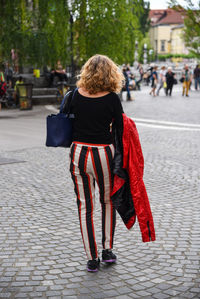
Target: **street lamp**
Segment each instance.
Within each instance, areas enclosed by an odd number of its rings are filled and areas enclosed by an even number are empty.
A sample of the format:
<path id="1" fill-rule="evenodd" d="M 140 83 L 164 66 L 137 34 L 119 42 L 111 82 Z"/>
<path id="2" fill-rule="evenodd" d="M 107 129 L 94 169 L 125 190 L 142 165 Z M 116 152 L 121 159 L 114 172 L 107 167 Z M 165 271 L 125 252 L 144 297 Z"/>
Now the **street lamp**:
<path id="1" fill-rule="evenodd" d="M 69 22 L 70 20 L 70 48 L 71 64 L 71 77 L 73 78 L 75 74 L 74 60 L 73 53 L 73 44 L 74 40 L 73 29 L 74 22 L 72 13 L 73 12 L 69 11 L 70 15 Z"/>
<path id="2" fill-rule="evenodd" d="M 143 63 L 146 64 L 147 62 L 147 45 L 145 42 L 144 46 L 144 50 L 143 59 Z"/>

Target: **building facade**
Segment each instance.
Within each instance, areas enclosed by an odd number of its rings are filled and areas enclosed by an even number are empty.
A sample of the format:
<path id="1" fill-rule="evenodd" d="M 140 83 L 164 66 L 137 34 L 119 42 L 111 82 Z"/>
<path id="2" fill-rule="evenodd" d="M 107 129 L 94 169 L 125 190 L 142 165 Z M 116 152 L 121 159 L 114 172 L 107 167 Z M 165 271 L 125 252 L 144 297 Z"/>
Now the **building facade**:
<path id="1" fill-rule="evenodd" d="M 188 51 L 185 46 L 183 38 L 184 19 L 183 15 L 179 12 L 172 9 L 165 9 L 161 10 L 150 10 L 149 16 L 151 23 L 149 34 L 151 44 L 154 50 L 155 54 L 159 55 L 166 54 L 188 54 Z"/>

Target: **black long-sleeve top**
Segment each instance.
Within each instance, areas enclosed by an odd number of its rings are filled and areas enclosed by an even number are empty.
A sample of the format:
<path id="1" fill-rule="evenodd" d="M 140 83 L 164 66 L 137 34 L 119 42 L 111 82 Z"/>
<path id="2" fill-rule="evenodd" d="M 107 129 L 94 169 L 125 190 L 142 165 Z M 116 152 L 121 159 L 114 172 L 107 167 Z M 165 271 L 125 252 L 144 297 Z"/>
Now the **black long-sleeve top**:
<path id="1" fill-rule="evenodd" d="M 73 127 L 73 141 L 96 144 L 111 144 L 112 142 L 111 124 L 114 120 L 116 126 L 120 128 L 123 126 L 123 120 L 122 116 L 123 110 L 120 100 L 117 94 L 113 93 L 113 92 L 101 97 L 94 98 L 86 97 L 82 95 L 77 91 L 77 92 L 72 102 L 71 111 L 75 116 Z"/>

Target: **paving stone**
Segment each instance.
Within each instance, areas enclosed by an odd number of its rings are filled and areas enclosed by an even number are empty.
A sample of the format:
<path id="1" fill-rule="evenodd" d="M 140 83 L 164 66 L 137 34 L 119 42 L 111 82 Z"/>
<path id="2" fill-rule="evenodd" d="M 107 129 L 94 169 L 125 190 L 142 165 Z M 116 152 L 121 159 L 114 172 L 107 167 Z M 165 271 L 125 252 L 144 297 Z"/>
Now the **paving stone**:
<path id="1" fill-rule="evenodd" d="M 76 290 L 70 289 L 65 289 L 62 291 L 62 295 L 66 296 L 75 295 L 76 294 Z"/>
<path id="2" fill-rule="evenodd" d="M 106 290 L 105 292 L 104 290 L 105 298 L 110 297 L 115 298 L 115 296 L 119 295 L 117 291 L 115 290 Z"/>
<path id="3" fill-rule="evenodd" d="M 145 297 L 151 295 L 148 291 L 137 291 L 136 293 L 138 296 Z"/>
<path id="4" fill-rule="evenodd" d="M 27 298 L 27 293 L 24 293 L 20 292 L 16 294 L 15 293 L 15 298 Z"/>
<path id="5" fill-rule="evenodd" d="M 171 286 L 170 285 L 165 283 L 160 283 L 162 284 L 158 284 L 157 287 L 162 290 L 165 290 L 170 288 Z"/>
<path id="6" fill-rule="evenodd" d="M 61 296 L 61 292 L 59 291 L 55 291 L 51 290 L 53 291 L 47 291 L 46 294 L 47 297 L 54 296 Z"/>
<path id="7" fill-rule="evenodd" d="M 136 284 L 131 286 L 130 286 L 134 291 L 143 290 L 144 290 L 144 287 L 142 285 Z"/>
<path id="8" fill-rule="evenodd" d="M 30 281 L 26 281 L 25 285 L 30 286 L 36 286 L 40 285 L 41 282 L 40 281 L 36 281 L 28 280 Z"/>
<path id="9" fill-rule="evenodd" d="M 167 289 L 169 290 L 165 290 L 163 293 L 167 295 L 169 295 L 175 297 L 177 296 L 177 298 L 180 293 L 179 291 L 172 289 Z"/>
<path id="10" fill-rule="evenodd" d="M 132 292 L 132 289 L 131 289 L 127 287 L 121 287 L 117 289 L 120 294 L 127 294 Z"/>
<path id="11" fill-rule="evenodd" d="M 191 288 L 190 291 L 195 293 L 200 294 L 200 287 L 198 288 Z"/>
<path id="12" fill-rule="evenodd" d="M 27 292 L 28 292 L 28 293 L 33 291 L 33 287 L 22 287 L 21 286 L 20 291 L 24 293 Z"/>
<path id="13" fill-rule="evenodd" d="M 160 293 L 160 289 L 156 287 L 150 287 L 152 288 L 148 288 L 148 292 L 149 292 L 154 295 L 155 294 L 159 294 Z"/>
<path id="14" fill-rule="evenodd" d="M 30 294 L 30 297 L 34 299 L 37 298 L 44 298 L 42 293 L 40 292 L 35 292 L 37 291 L 33 292 Z"/>
<path id="15" fill-rule="evenodd" d="M 188 292 L 186 292 L 180 295 L 182 296 L 180 297 L 190 299 L 192 298 L 199 299 L 199 296 L 194 293 Z"/>
<path id="16" fill-rule="evenodd" d="M 0 293 L 0 298 L 11 298 L 9 297 L 13 294 L 9 293 L 5 293 L 7 292 L 3 293 Z"/>

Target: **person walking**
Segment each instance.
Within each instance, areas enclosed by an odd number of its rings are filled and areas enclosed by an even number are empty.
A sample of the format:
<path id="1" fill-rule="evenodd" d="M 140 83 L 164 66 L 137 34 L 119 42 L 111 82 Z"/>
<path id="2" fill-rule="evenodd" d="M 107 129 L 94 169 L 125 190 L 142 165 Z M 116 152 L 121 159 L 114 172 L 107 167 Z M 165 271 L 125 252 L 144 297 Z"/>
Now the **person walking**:
<path id="1" fill-rule="evenodd" d="M 139 80 L 137 80 L 135 79 L 137 89 L 140 90 L 141 90 L 141 86 L 140 83 L 141 83 L 143 79 L 144 71 L 143 66 L 139 63 L 137 67 L 137 71 L 138 71 L 140 77 Z"/>
<path id="2" fill-rule="evenodd" d="M 74 113 L 75 117 L 73 128 L 73 140 L 70 151 L 71 160 L 70 165 L 71 176 L 74 184 L 74 188 L 77 198 L 77 202 L 81 233 L 86 254 L 88 259 L 87 268 L 88 272 L 97 272 L 99 267 L 100 262 L 95 234 L 95 218 L 94 214 L 95 206 L 95 184 L 99 186 L 101 208 L 102 212 L 102 262 L 114 263 L 118 257 L 112 252 L 116 218 L 116 212 L 111 199 L 111 195 L 113 180 L 112 165 L 115 152 L 112 137 L 112 125 L 114 120 L 115 125 L 118 130 L 122 130 L 123 124 L 123 109 L 119 98 L 117 94 L 121 89 L 124 78 L 122 73 L 116 64 L 106 56 L 102 55 L 94 55 L 86 62 L 81 71 L 80 78 L 77 84 L 78 89 L 75 94 L 71 107 L 71 113 Z"/>
<path id="3" fill-rule="evenodd" d="M 185 65 L 182 75 L 183 79 L 184 79 L 183 84 L 182 96 L 186 95 L 186 97 L 189 97 L 189 91 L 192 80 L 192 74 L 190 70 L 189 71 L 189 66 L 187 65 Z"/>
<path id="4" fill-rule="evenodd" d="M 146 85 L 148 86 L 150 82 L 151 81 L 152 81 L 151 84 L 151 89 L 153 86 L 152 74 L 155 66 L 154 64 L 150 64 L 149 68 L 147 69 L 146 76 Z"/>
<path id="5" fill-rule="evenodd" d="M 157 96 L 159 96 L 159 95 L 160 90 L 164 87 L 165 90 L 164 84 L 166 83 L 166 76 L 165 78 L 166 72 L 166 67 L 164 66 L 162 66 L 159 74 L 159 86 L 157 90 Z"/>
<path id="6" fill-rule="evenodd" d="M 127 101 L 131 101 L 134 100 L 131 96 L 129 85 L 130 78 L 129 77 L 129 69 L 125 66 L 123 66 L 123 69 L 122 69 L 125 80 L 125 88 L 127 92 Z"/>
<path id="7" fill-rule="evenodd" d="M 198 87 L 200 90 L 200 65 L 196 65 L 195 69 L 194 70 L 193 75 L 195 83 L 195 90 L 198 90 Z"/>
<path id="8" fill-rule="evenodd" d="M 156 94 L 155 91 L 157 86 L 158 78 L 157 70 L 157 66 L 154 66 L 152 74 L 152 88 L 150 92 L 150 95 L 153 95 L 155 98 Z"/>
<path id="9" fill-rule="evenodd" d="M 21 76 L 20 75 L 15 83 L 13 95 L 13 98 L 15 102 L 16 107 L 20 106 L 19 105 L 19 94 L 18 85 L 23 84 L 24 84 L 23 77 Z"/>
<path id="10" fill-rule="evenodd" d="M 171 96 L 172 94 L 173 85 L 174 85 L 175 74 L 176 73 L 172 72 L 172 68 L 170 67 L 169 66 L 166 74 L 166 76 L 165 74 L 167 86 L 166 89 L 166 96 L 169 96 L 167 95 Z"/>

